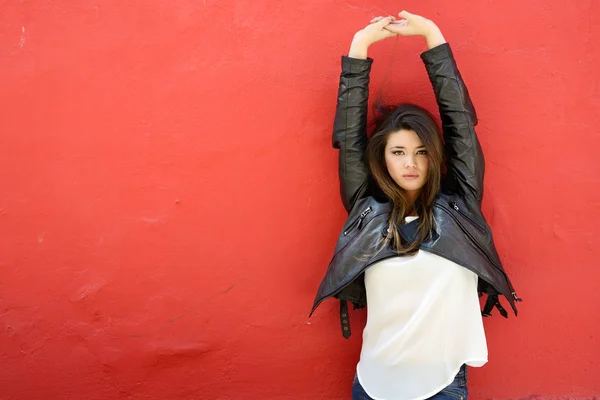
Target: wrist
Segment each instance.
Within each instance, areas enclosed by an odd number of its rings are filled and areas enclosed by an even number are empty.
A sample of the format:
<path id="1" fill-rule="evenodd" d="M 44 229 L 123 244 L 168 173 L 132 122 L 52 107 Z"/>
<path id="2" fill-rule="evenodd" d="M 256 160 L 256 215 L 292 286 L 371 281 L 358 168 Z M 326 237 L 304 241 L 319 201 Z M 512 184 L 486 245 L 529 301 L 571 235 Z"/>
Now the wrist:
<path id="1" fill-rule="evenodd" d="M 447 42 L 443 36 L 440 29 L 431 21 L 431 27 L 424 36 L 426 40 L 428 48 L 431 49 L 440 45 Z"/>
<path id="2" fill-rule="evenodd" d="M 368 48 L 370 44 L 359 32 L 355 34 L 351 44 L 348 56 L 354 58 L 365 59 L 367 58 Z"/>

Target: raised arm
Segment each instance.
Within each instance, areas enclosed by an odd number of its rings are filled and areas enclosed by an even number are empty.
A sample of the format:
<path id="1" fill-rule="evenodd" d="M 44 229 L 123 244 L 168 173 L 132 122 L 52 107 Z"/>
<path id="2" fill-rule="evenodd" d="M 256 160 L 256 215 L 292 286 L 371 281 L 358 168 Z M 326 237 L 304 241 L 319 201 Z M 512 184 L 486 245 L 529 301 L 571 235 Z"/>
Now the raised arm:
<path id="1" fill-rule="evenodd" d="M 392 22 L 387 28 L 401 35 L 423 35 L 427 41 L 429 49 L 421 54 L 434 90 L 441 118 L 445 145 L 445 152 L 447 160 L 447 178 L 454 189 L 471 196 L 481 202 L 483 195 L 484 157 L 474 127 L 477 123 L 477 117 L 467 89 L 459 72 L 449 45 L 445 41 L 439 29 L 431 20 L 403 11 L 399 15 L 406 20 Z"/>
<path id="2" fill-rule="evenodd" d="M 473 196 L 477 201 L 481 202 L 483 195 L 483 184 L 485 164 L 483 153 L 474 128 L 477 123 L 477 117 L 467 89 L 458 70 L 449 45 L 445 43 L 421 54 L 434 90 L 441 118 L 445 144 L 445 151 L 447 159 L 447 176 L 454 188 L 458 188 L 463 194 Z"/>
<path id="3" fill-rule="evenodd" d="M 348 56 L 342 56 L 341 64 L 342 68 L 339 85 L 332 140 L 333 147 L 339 150 L 339 161 L 338 169 L 340 184 L 340 193 L 344 207 L 349 212 L 356 201 L 366 191 L 369 171 L 364 159 L 364 155 L 368 141 L 366 132 L 367 122 L 369 75 L 373 60 L 367 57 L 367 52 L 370 45 L 382 39 L 397 35 L 384 29 L 394 18 L 380 18 L 355 34 Z"/>

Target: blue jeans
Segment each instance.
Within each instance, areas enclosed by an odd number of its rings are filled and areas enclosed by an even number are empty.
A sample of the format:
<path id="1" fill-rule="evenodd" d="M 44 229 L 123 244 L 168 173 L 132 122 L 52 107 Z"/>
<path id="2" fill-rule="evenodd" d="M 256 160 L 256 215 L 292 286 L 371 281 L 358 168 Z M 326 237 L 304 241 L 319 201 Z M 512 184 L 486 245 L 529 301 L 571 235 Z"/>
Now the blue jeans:
<path id="1" fill-rule="evenodd" d="M 467 400 L 468 396 L 467 381 L 467 367 L 463 364 L 460 369 L 453 382 L 441 391 L 426 400 Z M 353 383 L 352 394 L 352 400 L 373 400 L 364 390 L 359 381 L 356 375 L 355 375 Z"/>

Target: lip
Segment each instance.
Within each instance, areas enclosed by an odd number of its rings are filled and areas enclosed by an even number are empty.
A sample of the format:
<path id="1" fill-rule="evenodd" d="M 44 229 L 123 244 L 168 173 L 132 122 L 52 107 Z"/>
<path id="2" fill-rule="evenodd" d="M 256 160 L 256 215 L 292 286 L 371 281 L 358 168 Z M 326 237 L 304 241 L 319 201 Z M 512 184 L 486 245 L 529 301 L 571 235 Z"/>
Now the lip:
<path id="1" fill-rule="evenodd" d="M 403 178 L 411 180 L 412 179 L 416 179 L 420 176 L 419 175 L 411 174 L 405 174 L 407 175 L 402 175 Z"/>

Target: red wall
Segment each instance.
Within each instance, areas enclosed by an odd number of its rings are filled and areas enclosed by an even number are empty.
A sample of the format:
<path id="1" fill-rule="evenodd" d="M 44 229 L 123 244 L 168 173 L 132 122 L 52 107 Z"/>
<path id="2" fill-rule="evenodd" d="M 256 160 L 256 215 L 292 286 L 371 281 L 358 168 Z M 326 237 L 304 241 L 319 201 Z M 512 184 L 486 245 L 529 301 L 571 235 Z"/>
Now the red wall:
<path id="1" fill-rule="evenodd" d="M 336 152 L 329 143 L 342 53 L 347 51 L 353 33 L 375 15 L 399 12 L 401 7 L 436 20 L 451 45 L 480 116 L 479 133 L 487 162 L 484 210 L 495 233 L 497 247 L 521 297 L 520 317 L 485 319 L 491 361 L 482 369 L 470 369 L 471 399 L 588 399 L 600 393 L 600 301 L 598 260 L 600 113 L 600 1 L 405 1 L 249 1 L 213 0 L 68 2 L 20 0 L 0 2 L 0 188 L 0 400 L 125 399 L 348 399 L 365 317 L 364 311 L 353 313 L 354 335 L 346 342 L 340 333 L 336 301 L 326 301 L 309 321 L 307 315 L 345 216 L 338 194 Z M 370 54 L 375 60 L 372 85 L 388 102 L 411 101 L 433 108 L 435 102 L 419 54 L 426 47 L 420 38 L 403 38 L 374 45 Z"/>

